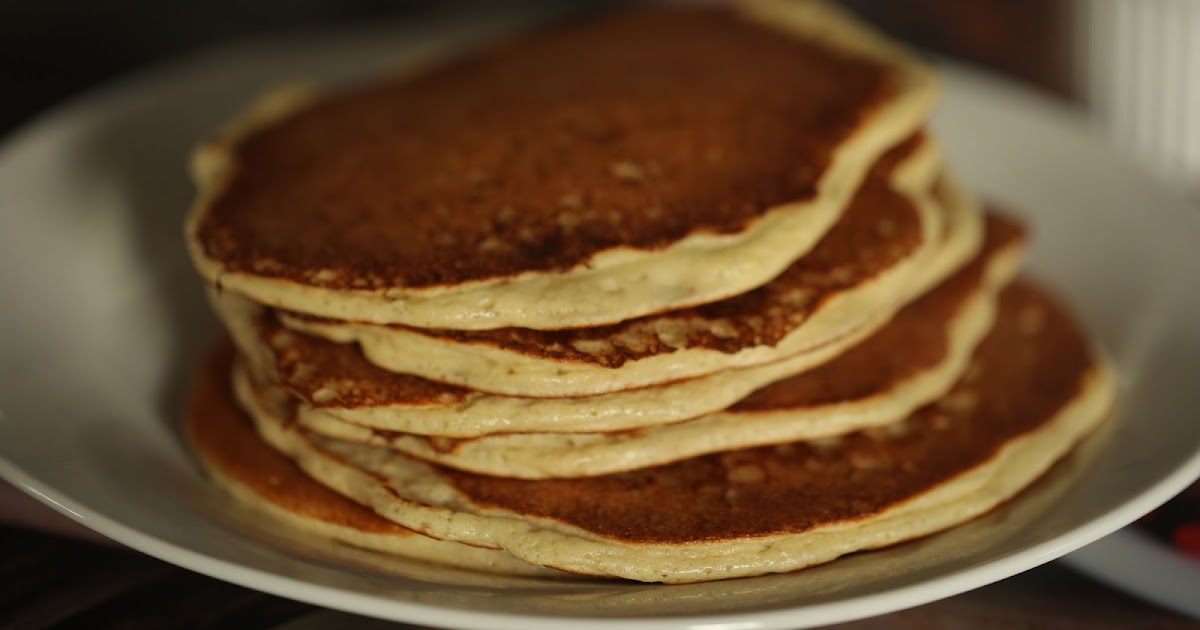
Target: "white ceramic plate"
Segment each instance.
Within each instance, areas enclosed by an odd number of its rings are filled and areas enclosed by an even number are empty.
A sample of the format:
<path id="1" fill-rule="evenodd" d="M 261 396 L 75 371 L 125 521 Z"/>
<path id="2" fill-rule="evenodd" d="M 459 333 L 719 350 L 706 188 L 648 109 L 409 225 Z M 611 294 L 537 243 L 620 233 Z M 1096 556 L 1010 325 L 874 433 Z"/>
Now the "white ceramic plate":
<path id="1" fill-rule="evenodd" d="M 1027 212 L 1039 235 L 1030 266 L 1065 294 L 1115 358 L 1123 377 L 1122 403 L 1109 435 L 1089 440 L 1087 453 L 1073 456 L 1024 496 L 972 524 L 914 543 L 853 557 L 797 574 L 674 587 L 604 582 L 562 584 L 492 578 L 361 556 L 352 563 L 335 562 L 319 543 L 291 537 L 237 510 L 205 481 L 179 436 L 181 402 L 200 351 L 217 331 L 183 253 L 180 223 L 191 193 L 183 172 L 187 150 L 262 87 L 282 79 L 352 76 L 459 43 L 504 25 L 427 25 L 281 40 L 198 56 L 125 80 L 60 108 L 9 138 L 0 151 L 0 410 L 0 474 L 42 500 L 117 541 L 174 563 L 245 586 L 356 613 L 441 626 L 511 628 L 601 627 L 618 618 L 641 628 L 798 628 L 875 615 L 966 591 L 1056 558 L 1121 527 L 1180 490 L 1200 473 L 1200 394 L 1193 371 L 1200 361 L 1200 299 L 1192 276 L 1200 267 L 1200 224 L 1185 206 L 1089 135 L 1069 111 L 1001 83 L 962 70 L 947 70 L 945 105 L 936 122 L 954 165 L 980 190 Z"/>

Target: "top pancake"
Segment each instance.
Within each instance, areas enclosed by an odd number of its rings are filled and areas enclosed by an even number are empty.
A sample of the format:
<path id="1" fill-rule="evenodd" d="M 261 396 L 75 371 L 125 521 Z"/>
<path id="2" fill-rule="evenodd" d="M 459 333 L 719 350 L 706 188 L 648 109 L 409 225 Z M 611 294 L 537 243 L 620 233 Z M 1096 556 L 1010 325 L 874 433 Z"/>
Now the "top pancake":
<path id="1" fill-rule="evenodd" d="M 402 80 L 379 83 L 312 102 L 271 102 L 199 152 L 195 167 L 201 195 L 188 224 L 193 257 L 206 279 L 270 305 L 333 318 L 463 329 L 515 326 L 538 328 L 597 325 L 725 297 L 759 286 L 810 248 L 833 223 L 869 168 L 883 152 L 919 127 L 933 104 L 934 83 L 928 70 L 833 11 L 813 3 L 761 2 L 739 8 L 641 9 L 534 35 Z"/>

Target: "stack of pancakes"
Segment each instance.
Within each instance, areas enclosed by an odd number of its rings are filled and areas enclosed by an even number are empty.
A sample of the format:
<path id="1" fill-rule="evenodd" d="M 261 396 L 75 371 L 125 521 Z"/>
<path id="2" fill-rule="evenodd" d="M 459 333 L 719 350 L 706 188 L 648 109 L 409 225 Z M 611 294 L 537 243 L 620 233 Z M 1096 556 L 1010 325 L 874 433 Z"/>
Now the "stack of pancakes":
<path id="1" fill-rule="evenodd" d="M 215 479 L 239 497 L 299 526 L 360 546 L 466 566 L 520 573 L 558 571 L 650 581 L 687 582 L 788 571 L 934 532 L 982 514 L 1033 481 L 1101 420 L 1111 403 L 1111 375 L 1062 306 L 1017 275 L 1027 232 L 1013 219 L 983 211 L 953 178 L 925 125 L 936 98 L 936 76 L 910 54 L 827 7 L 811 2 L 762 1 L 727 7 L 633 9 L 540 32 L 409 75 L 327 95 L 295 88 L 274 93 L 198 151 L 193 169 L 201 193 L 187 224 L 192 256 L 236 347 L 215 350 L 201 374 L 188 421 L 193 442 Z"/>

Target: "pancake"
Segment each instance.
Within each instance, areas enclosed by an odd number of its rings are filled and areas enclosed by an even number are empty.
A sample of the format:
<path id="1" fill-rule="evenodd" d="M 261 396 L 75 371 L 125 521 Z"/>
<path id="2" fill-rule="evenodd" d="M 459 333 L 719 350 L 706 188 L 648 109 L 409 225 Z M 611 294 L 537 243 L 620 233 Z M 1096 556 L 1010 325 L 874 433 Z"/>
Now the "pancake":
<path id="1" fill-rule="evenodd" d="M 873 332 L 891 316 L 891 312 L 881 312 L 863 326 L 816 349 L 769 364 L 721 372 L 665 384 L 585 397 L 547 398 L 496 396 L 378 368 L 366 361 L 356 348 L 285 331 L 260 307 L 231 292 L 211 293 L 214 306 L 261 381 L 280 385 L 300 400 L 297 412 L 308 423 L 346 422 L 368 428 L 436 436 L 469 437 L 502 432 L 589 432 L 623 430 L 685 420 L 724 409 L 760 387 L 828 361 Z M 924 278 L 908 287 L 914 293 L 923 293 L 969 259 L 978 246 L 981 218 L 972 204 L 956 201 L 956 191 L 948 190 L 939 193 L 954 209 L 942 223 L 948 228 L 941 241 L 939 257 L 927 263 Z"/>
<path id="2" fill-rule="evenodd" d="M 503 552 L 430 538 L 391 522 L 319 484 L 307 476 L 289 460 L 262 442 L 250 421 L 234 403 L 229 393 L 228 369 L 233 355 L 231 346 L 225 341 L 210 353 L 199 373 L 188 408 L 186 430 L 195 451 L 213 480 L 239 502 L 276 520 L 281 526 L 365 548 L 441 564 L 504 574 L 549 576 L 557 573 L 522 562 Z"/>
<path id="3" fill-rule="evenodd" d="M 195 153 L 192 171 L 200 192 L 187 221 L 188 250 L 205 280 L 270 306 L 331 318 L 449 329 L 591 327 L 726 298 L 764 284 L 805 253 L 830 229 L 878 157 L 923 126 L 936 100 L 936 79 L 920 61 L 832 8 L 817 3 L 767 0 L 728 6 L 639 8 L 542 32 L 410 76 L 317 97 L 292 91 L 268 97 Z"/>
<path id="4" fill-rule="evenodd" d="M 1113 402 L 1113 380 L 1106 363 L 1097 356 L 1067 311 L 1045 293 L 1022 281 L 1002 293 L 998 323 L 976 353 L 980 369 L 939 401 L 917 411 L 905 420 L 905 432 L 857 433 L 832 441 L 788 444 L 716 454 L 621 474 L 577 479 L 531 480 L 503 479 L 431 466 L 384 449 L 326 439 L 259 413 L 254 419 L 266 441 L 295 460 L 306 472 L 385 517 L 435 537 L 504 549 L 526 561 L 578 573 L 667 582 L 691 582 L 796 570 L 855 551 L 881 547 L 941 530 L 982 514 L 1029 485 L 1103 420 Z"/>
<path id="5" fill-rule="evenodd" d="M 903 424 L 893 424 L 921 406 L 944 395 L 966 371 L 973 351 L 993 324 L 997 293 L 1017 273 L 1025 238 L 1022 226 L 992 215 L 984 249 L 974 261 L 938 287 L 904 309 L 877 333 L 833 360 L 807 372 L 773 383 L 722 412 L 689 421 L 629 431 L 585 434 L 543 433 L 504 434 L 459 440 L 379 431 L 321 416 L 295 414 L 295 420 L 316 433 L 352 442 L 382 445 L 423 460 L 483 474 L 534 479 L 599 475 L 666 463 L 713 452 L 833 436 L 873 427 L 886 431 L 903 428 Z M 252 384 L 245 378 L 237 388 L 244 405 L 271 406 L 263 400 L 280 392 L 270 392 L 271 385 Z"/>
<path id="6" fill-rule="evenodd" d="M 405 326 L 319 320 L 281 313 L 281 322 L 294 329 L 342 343 L 357 342 L 367 358 L 381 367 L 487 392 L 515 396 L 542 397 L 587 396 L 664 383 L 725 370 L 773 362 L 822 346 L 851 332 L 882 312 L 892 312 L 912 297 L 917 278 L 940 252 L 941 212 L 931 192 L 938 169 L 938 156 L 931 140 L 921 135 L 892 152 L 858 192 L 842 217 L 816 247 L 762 287 L 719 302 L 670 311 L 605 326 L 551 331 L 511 328 L 482 331 L 421 330 Z"/>

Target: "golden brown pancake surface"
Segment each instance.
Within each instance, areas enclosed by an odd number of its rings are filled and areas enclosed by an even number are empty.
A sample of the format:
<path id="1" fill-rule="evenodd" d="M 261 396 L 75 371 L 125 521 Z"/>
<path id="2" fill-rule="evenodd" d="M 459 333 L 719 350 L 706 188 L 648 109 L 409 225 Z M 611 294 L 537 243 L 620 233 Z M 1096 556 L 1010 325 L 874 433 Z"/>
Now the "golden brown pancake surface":
<path id="1" fill-rule="evenodd" d="M 229 270 L 337 288 L 427 287 L 573 267 L 613 247 L 660 248 L 695 232 L 738 232 L 773 205 L 809 198 L 835 147 L 897 89 L 892 70 L 736 17 L 729 9 L 640 9 L 530 37 L 488 53 L 467 57 L 415 77 L 336 95 L 250 136 L 235 147 L 235 170 L 196 232 L 205 254 Z"/>
<path id="2" fill-rule="evenodd" d="M 484 476 L 443 469 L 439 473 L 477 505 L 561 521 L 605 537 L 637 543 L 676 543 L 738 539 L 806 531 L 817 526 L 871 516 L 955 477 L 992 457 L 1006 443 L 1040 427 L 1076 396 L 1096 364 L 1088 343 L 1065 310 L 1046 294 L 1028 284 L 1020 282 L 1003 293 L 999 323 L 977 352 L 979 368 L 943 399 L 922 409 L 905 421 L 905 430 L 887 439 L 855 433 L 832 445 L 796 443 L 699 457 L 664 466 L 594 478 L 527 481 Z"/>

